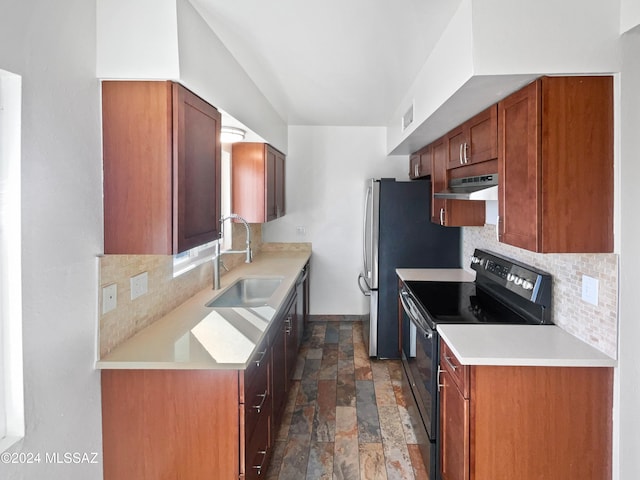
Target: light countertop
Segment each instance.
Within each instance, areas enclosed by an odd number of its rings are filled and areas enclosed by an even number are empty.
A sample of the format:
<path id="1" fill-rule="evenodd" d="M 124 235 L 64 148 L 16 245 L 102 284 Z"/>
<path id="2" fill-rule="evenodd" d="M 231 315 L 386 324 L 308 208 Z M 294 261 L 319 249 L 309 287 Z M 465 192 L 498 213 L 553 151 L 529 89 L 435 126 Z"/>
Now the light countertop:
<path id="1" fill-rule="evenodd" d="M 244 369 L 256 347 L 263 339 L 270 323 L 295 285 L 296 279 L 311 255 L 311 248 L 303 250 L 260 252 L 251 264 L 242 264 L 221 277 L 221 289 L 215 292 L 208 286 L 180 306 L 124 342 L 98 361 L 95 366 L 100 369 Z M 238 279 L 247 277 L 283 277 L 282 282 L 269 300 L 266 306 L 251 308 L 211 308 L 204 305 L 222 293 Z"/>
<path id="2" fill-rule="evenodd" d="M 522 366 L 593 367 L 615 367 L 617 361 L 554 325 L 470 325 L 448 324 L 437 326 L 438 332 L 462 364 L 467 365 Z"/>
<path id="3" fill-rule="evenodd" d="M 439 269 L 441 268 L 422 268 L 418 269 L 400 268 L 395 270 L 399 278 L 404 281 L 432 281 L 455 282 L 473 282 L 475 279 L 475 272 L 471 273 L 461 268 Z"/>

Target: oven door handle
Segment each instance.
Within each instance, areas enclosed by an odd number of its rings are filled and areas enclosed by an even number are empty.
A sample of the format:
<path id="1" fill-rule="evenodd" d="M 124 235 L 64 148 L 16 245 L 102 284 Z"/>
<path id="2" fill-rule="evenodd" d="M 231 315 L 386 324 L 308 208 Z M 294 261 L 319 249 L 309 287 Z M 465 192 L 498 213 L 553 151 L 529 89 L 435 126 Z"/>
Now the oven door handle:
<path id="1" fill-rule="evenodd" d="M 427 339 L 431 339 L 433 336 L 433 331 L 429 328 L 427 328 L 421 319 L 414 302 L 413 301 L 406 290 L 402 289 L 400 293 L 400 300 L 404 310 L 412 323 L 421 331 L 422 331 Z"/>

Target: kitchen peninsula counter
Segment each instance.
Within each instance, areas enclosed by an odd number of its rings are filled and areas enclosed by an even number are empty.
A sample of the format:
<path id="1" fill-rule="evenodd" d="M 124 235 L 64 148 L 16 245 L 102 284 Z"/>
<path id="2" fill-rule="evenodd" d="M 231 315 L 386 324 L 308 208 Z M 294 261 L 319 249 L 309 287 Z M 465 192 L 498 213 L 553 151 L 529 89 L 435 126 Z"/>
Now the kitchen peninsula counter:
<path id="1" fill-rule="evenodd" d="M 276 317 L 295 285 L 297 277 L 311 256 L 311 246 L 299 249 L 260 252 L 250 264 L 242 264 L 221 277 L 221 289 L 214 291 L 210 286 L 202 290 L 181 305 L 115 348 L 96 363 L 97 369 L 155 369 L 178 370 L 227 369 L 244 369 L 256 347 L 264 339 L 272 319 Z M 220 295 L 238 279 L 252 277 L 281 277 L 282 281 L 265 306 L 250 308 L 212 308 L 204 305 Z"/>

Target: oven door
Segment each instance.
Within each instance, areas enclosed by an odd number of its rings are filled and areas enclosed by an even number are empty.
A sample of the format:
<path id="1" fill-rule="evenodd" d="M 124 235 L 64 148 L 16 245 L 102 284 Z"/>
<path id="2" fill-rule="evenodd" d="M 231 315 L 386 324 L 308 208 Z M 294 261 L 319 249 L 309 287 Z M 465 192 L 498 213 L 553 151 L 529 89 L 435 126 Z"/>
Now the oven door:
<path id="1" fill-rule="evenodd" d="M 402 288 L 399 295 L 403 307 L 402 324 L 402 360 L 408 381 L 429 441 L 427 445 L 421 446 L 421 452 L 429 473 L 429 478 L 434 480 L 437 469 L 437 448 L 439 443 L 437 439 L 438 427 L 437 386 L 438 356 L 438 336 L 436 331 L 431 329 L 421 315 L 416 307 L 415 302 L 408 291 Z"/>

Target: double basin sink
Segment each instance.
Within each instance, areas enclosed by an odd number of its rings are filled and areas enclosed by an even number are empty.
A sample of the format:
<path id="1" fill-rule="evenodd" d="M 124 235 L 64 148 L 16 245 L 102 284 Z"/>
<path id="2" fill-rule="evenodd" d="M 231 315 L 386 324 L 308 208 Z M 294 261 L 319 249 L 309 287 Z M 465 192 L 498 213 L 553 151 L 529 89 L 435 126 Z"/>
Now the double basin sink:
<path id="1" fill-rule="evenodd" d="M 267 305 L 268 301 L 275 292 L 282 282 L 284 277 L 247 277 L 238 279 L 221 293 L 206 304 L 207 307 L 218 308 L 228 308 L 232 307 L 249 308 Z"/>

